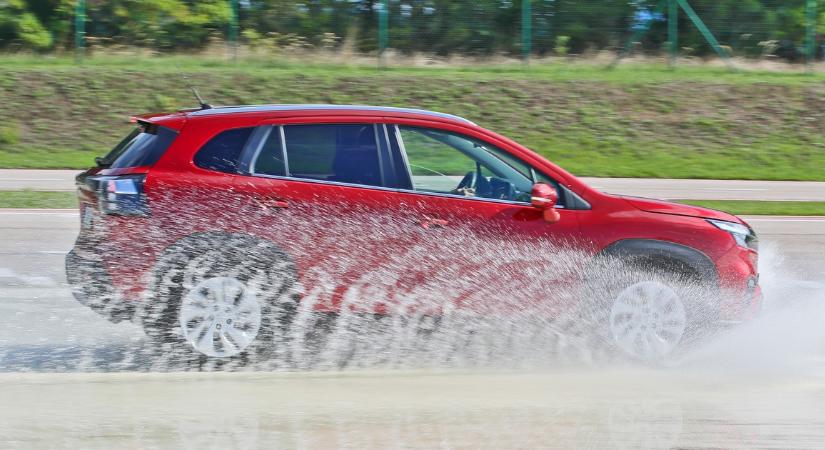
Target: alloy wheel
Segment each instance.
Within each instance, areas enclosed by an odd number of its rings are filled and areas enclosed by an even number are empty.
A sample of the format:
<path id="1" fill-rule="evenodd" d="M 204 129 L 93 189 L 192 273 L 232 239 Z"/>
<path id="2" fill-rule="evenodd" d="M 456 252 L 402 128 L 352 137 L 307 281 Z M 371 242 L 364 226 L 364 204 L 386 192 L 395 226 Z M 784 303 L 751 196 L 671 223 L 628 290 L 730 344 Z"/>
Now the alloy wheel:
<path id="1" fill-rule="evenodd" d="M 610 330 L 616 345 L 624 351 L 636 357 L 647 360 L 653 360 L 667 355 L 677 348 L 685 335 L 687 318 L 683 302 L 679 296 L 671 287 L 656 281 L 646 281 L 636 283 L 622 290 L 614 300 L 610 315 Z"/>
<path id="2" fill-rule="evenodd" d="M 217 277 L 202 280 L 191 289 L 182 302 L 179 317 L 183 337 L 194 349 L 206 356 L 224 358 L 239 354 L 254 341 L 261 327 L 261 306 L 254 293 L 243 282 L 231 277 Z"/>

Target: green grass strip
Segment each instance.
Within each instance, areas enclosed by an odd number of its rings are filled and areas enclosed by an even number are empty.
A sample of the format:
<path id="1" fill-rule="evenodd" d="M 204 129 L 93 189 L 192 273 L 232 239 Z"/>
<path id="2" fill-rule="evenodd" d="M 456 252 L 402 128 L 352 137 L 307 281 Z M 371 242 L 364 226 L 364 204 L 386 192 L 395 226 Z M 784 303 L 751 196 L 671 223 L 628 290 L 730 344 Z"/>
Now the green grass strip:
<path id="1" fill-rule="evenodd" d="M 22 190 L 18 191 L 6 190 L 0 190 L 0 208 L 47 208 L 51 209 L 64 208 L 77 208 L 78 204 L 76 193 L 72 192 L 52 191 L 42 191 Z"/>
<path id="2" fill-rule="evenodd" d="M 776 201 L 745 201 L 713 200 L 676 200 L 680 203 L 720 210 L 739 215 L 766 215 L 789 216 L 825 216 L 825 202 Z"/>

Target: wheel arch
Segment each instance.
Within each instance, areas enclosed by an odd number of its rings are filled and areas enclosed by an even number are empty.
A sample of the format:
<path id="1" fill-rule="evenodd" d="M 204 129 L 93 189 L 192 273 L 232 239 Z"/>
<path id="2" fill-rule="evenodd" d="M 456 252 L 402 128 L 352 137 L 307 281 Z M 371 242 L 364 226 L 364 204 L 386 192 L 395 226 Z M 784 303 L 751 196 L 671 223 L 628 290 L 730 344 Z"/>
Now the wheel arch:
<path id="1" fill-rule="evenodd" d="M 262 237 L 246 233 L 217 231 L 206 231 L 193 233 L 175 241 L 162 250 L 157 256 L 155 265 L 165 256 L 188 249 L 195 245 L 201 245 L 204 243 L 225 241 L 232 240 L 245 240 L 251 243 L 262 243 L 273 247 L 294 265 L 294 259 L 284 248 L 273 241 Z"/>
<path id="2" fill-rule="evenodd" d="M 653 261 L 670 266 L 669 269 L 687 268 L 703 280 L 707 281 L 715 288 L 719 288 L 719 275 L 715 264 L 707 255 L 693 248 L 673 242 L 651 239 L 624 239 L 613 243 L 601 251 L 599 256 L 616 259 L 622 261 Z"/>
<path id="3" fill-rule="evenodd" d="M 221 244 L 231 243 L 242 251 L 248 252 L 258 247 L 274 252 L 287 263 L 289 274 L 293 283 L 297 282 L 299 275 L 295 259 L 281 246 L 274 241 L 246 233 L 215 231 L 193 233 L 175 241 L 163 249 L 157 256 L 148 275 L 146 286 L 146 297 L 151 299 L 157 286 L 158 273 L 173 267 L 183 259 L 188 258 L 193 251 L 199 251 L 209 246 L 217 246 Z"/>

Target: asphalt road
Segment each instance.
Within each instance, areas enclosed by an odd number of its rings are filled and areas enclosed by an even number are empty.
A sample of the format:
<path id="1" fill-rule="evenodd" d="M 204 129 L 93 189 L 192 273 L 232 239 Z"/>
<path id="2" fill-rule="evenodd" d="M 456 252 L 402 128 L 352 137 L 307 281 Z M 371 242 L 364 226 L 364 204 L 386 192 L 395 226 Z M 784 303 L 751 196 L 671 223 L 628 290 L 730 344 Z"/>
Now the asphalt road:
<path id="1" fill-rule="evenodd" d="M 672 367 L 644 368 L 593 360 L 559 362 L 558 367 L 500 367 L 493 371 L 477 369 L 274 373 L 269 372 L 197 373 L 135 373 L 155 370 L 141 361 L 140 349 L 147 345 L 143 333 L 135 324 L 111 324 L 74 301 L 65 284 L 61 261 L 78 230 L 77 212 L 69 210 L 0 210 L 0 373 L 0 438 L 1 448 L 77 447 L 86 448 L 457 448 L 632 448 L 707 447 L 818 448 L 825 442 L 825 278 L 825 218 L 747 217 L 761 237 L 763 282 L 770 308 L 763 318 L 719 337 Z"/>
<path id="2" fill-rule="evenodd" d="M 591 178 L 582 178 L 585 182 L 598 189 L 611 193 L 665 199 L 748 200 L 797 201 L 825 201 L 825 182 L 748 181 L 728 180 L 689 180 L 653 179 Z M 0 169 L 0 190 L 25 189 L 59 191 L 73 191 L 73 177 L 79 172 L 74 170 L 34 170 Z"/>
<path id="3" fill-rule="evenodd" d="M 368 449 L 409 448 L 431 449 L 592 448 L 598 449 L 691 448 L 820 448 L 825 440 L 825 393 L 822 373 L 784 373 L 780 384 L 773 375 L 755 374 L 743 369 L 648 370 L 616 369 L 521 372 L 367 372 L 343 374 L 246 374 L 0 374 L 0 446 L 7 448 L 161 448 L 192 449 L 215 448 Z"/>
<path id="4" fill-rule="evenodd" d="M 25 189 L 51 191 L 74 191 L 74 176 L 81 171 L 75 170 L 37 170 L 15 169 L 0 169 L 0 190 L 20 190 Z"/>

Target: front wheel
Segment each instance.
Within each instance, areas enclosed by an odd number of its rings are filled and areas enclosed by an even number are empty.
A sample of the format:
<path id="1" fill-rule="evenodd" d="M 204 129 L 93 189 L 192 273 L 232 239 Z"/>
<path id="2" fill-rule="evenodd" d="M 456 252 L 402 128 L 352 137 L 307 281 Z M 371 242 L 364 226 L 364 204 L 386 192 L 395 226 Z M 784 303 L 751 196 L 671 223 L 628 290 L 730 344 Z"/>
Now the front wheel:
<path id="1" fill-rule="evenodd" d="M 631 283 L 611 299 L 612 303 L 609 313 L 608 326 L 613 344 L 628 355 L 644 360 L 656 360 L 673 354 L 683 342 L 688 328 L 688 315 L 682 298 L 675 287 L 659 279 L 652 279 Z"/>
<path id="2" fill-rule="evenodd" d="M 706 282 L 692 272 L 648 265 L 623 265 L 607 269 L 588 284 L 579 313 L 579 319 L 585 321 L 598 347 L 607 349 L 609 354 L 622 358 L 649 363 L 660 363 L 683 353 L 699 338 L 712 311 L 713 291 Z"/>

